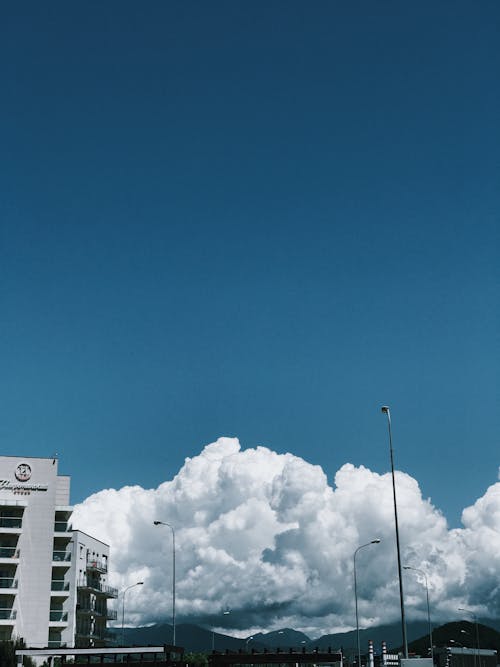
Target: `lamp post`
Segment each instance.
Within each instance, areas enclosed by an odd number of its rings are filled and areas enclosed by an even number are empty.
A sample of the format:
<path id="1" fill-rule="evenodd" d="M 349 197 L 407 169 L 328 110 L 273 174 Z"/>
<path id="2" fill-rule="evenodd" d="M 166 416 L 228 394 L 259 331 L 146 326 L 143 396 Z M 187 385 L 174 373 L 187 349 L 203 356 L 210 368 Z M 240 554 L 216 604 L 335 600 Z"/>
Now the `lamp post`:
<path id="1" fill-rule="evenodd" d="M 475 613 L 473 611 L 463 608 L 458 608 L 459 611 L 463 611 L 469 614 L 473 617 L 475 626 L 476 638 L 477 660 L 478 658 L 479 667 L 481 666 L 480 651 L 479 637 L 477 617 Z M 474 660 L 474 665 L 476 665 L 476 660 Z"/>
<path id="2" fill-rule="evenodd" d="M 173 646 L 177 645 L 176 644 L 176 635 L 175 614 L 176 592 L 176 578 L 175 557 L 176 553 L 175 544 L 175 531 L 172 525 L 166 522 L 156 520 L 152 523 L 156 526 L 160 525 L 170 527 L 172 534 L 172 614 L 173 642 Z"/>
<path id="3" fill-rule="evenodd" d="M 450 638 L 449 643 L 456 644 L 462 648 L 464 648 L 463 644 L 462 644 L 459 642 L 453 639 L 451 639 Z"/>
<path id="4" fill-rule="evenodd" d="M 126 592 L 130 589 L 136 586 L 143 585 L 144 582 L 140 581 L 124 589 L 122 595 L 122 625 L 121 630 L 122 646 L 124 646 L 124 625 L 125 605 L 125 600 Z"/>
<path id="5" fill-rule="evenodd" d="M 430 652 L 432 660 L 434 656 L 433 649 L 432 627 L 430 614 L 429 595 L 428 580 L 426 572 L 420 569 L 409 566 L 404 566 L 403 569 L 408 570 L 412 570 L 422 575 L 425 580 L 426 591 L 427 613 L 429 630 Z"/>
<path id="6" fill-rule="evenodd" d="M 464 645 L 459 642 L 452 639 L 450 639 L 449 642 L 452 645 L 460 647 L 462 650 L 461 652 L 460 667 L 464 667 Z"/>
<path id="7" fill-rule="evenodd" d="M 394 464 L 392 441 L 392 435 L 390 411 L 389 406 L 382 406 L 381 411 L 387 415 L 389 440 L 391 469 L 392 476 L 393 496 L 395 523 L 397 557 L 399 584 L 401 616 L 402 634 L 404 653 L 404 657 L 408 659 L 408 647 L 405 616 L 403 586 L 399 534 L 398 519 L 395 481 Z"/>
<path id="8" fill-rule="evenodd" d="M 215 649 L 215 630 L 212 630 L 212 651 L 216 650 Z M 229 609 L 227 609 L 223 611 L 223 615 L 229 615 L 231 610 Z"/>
<path id="9" fill-rule="evenodd" d="M 353 560 L 354 583 L 355 603 L 356 626 L 357 638 L 358 660 L 358 667 L 361 667 L 361 659 L 360 636 L 359 628 L 358 607 L 357 587 L 356 566 L 356 558 L 357 554 L 360 550 L 373 544 L 378 544 L 381 540 L 377 538 L 367 543 L 360 546 L 354 551 Z"/>

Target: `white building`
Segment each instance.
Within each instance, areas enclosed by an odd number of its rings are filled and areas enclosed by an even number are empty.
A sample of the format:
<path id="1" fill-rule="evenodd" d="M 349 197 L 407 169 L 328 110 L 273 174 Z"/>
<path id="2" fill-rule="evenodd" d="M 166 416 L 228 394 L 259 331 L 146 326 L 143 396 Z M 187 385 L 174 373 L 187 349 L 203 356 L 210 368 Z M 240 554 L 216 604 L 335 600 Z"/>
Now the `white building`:
<path id="1" fill-rule="evenodd" d="M 107 566 L 109 546 L 79 531 L 72 531 L 70 523 L 72 508 L 69 504 L 70 477 L 57 475 L 58 459 L 9 457 L 0 457 L 0 640 L 22 637 L 28 647 L 87 646 L 104 646 L 107 620 L 117 615 L 106 608 L 108 599 L 117 597 L 117 591 L 107 585 Z"/>
<path id="2" fill-rule="evenodd" d="M 108 599 L 117 597 L 117 589 L 110 587 L 107 583 L 109 547 L 102 542 L 76 529 L 73 533 L 72 564 L 70 574 L 70 580 L 76 584 L 71 587 L 72 594 L 76 594 L 76 601 L 70 599 L 69 603 L 75 610 L 74 646 L 80 647 L 93 646 L 101 647 L 106 645 L 107 633 L 107 621 L 116 619 L 117 611 L 108 609 Z"/>

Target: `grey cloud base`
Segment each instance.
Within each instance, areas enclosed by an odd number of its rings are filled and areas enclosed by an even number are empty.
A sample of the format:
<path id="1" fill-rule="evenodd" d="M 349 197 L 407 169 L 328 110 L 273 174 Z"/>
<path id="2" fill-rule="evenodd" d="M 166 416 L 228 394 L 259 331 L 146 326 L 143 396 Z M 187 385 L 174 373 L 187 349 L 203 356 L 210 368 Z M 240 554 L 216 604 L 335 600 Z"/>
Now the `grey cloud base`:
<path id="1" fill-rule="evenodd" d="M 121 589 L 140 580 L 145 584 L 128 592 L 126 624 L 141 625 L 171 619 L 171 533 L 153 528 L 153 519 L 162 518 L 176 529 L 176 610 L 178 619 L 200 618 L 228 633 L 244 635 L 289 626 L 313 636 L 354 628 L 354 605 L 352 559 L 356 547 L 378 536 L 382 542 L 360 556 L 357 565 L 360 626 L 367 627 L 397 620 L 399 600 L 395 554 L 391 474 L 379 475 L 364 467 L 345 463 L 336 474 L 333 488 L 321 468 L 291 454 L 278 454 L 265 447 L 243 450 L 236 438 L 221 438 L 187 461 L 174 479 L 149 490 L 136 486 L 103 490 L 76 506 L 73 517 L 74 527 L 93 534 L 111 545 L 111 584 Z M 462 512 L 463 528 L 450 530 L 442 513 L 422 497 L 417 481 L 403 472 L 396 473 L 402 551 L 404 563 L 427 571 L 434 620 L 444 622 L 458 618 L 457 607 L 473 608 L 480 617 L 497 617 L 500 612 L 500 483 L 494 483 L 476 503 Z M 412 573 L 405 577 L 407 616 L 413 620 L 426 618 L 425 591 L 419 578 Z M 228 607 L 232 612 L 220 619 Z"/>

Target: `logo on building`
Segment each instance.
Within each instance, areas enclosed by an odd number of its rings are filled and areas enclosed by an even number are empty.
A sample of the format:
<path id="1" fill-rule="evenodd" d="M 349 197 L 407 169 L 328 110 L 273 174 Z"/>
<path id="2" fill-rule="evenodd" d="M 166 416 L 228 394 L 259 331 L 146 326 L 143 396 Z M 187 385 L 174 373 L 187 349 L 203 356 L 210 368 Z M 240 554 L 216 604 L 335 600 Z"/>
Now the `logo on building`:
<path id="1" fill-rule="evenodd" d="M 18 465 L 15 472 L 15 476 L 18 481 L 24 482 L 29 480 L 31 476 L 31 468 L 27 463 L 23 463 Z"/>

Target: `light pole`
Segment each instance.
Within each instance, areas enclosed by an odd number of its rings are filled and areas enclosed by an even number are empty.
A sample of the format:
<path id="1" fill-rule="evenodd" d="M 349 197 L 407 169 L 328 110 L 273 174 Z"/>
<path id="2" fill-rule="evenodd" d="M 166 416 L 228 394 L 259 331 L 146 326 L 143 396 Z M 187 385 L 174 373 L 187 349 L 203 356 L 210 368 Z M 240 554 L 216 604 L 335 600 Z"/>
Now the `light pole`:
<path id="1" fill-rule="evenodd" d="M 456 644 L 462 648 L 464 648 L 464 645 L 457 641 L 453 639 L 451 639 L 450 638 L 449 643 Z"/>
<path id="2" fill-rule="evenodd" d="M 395 479 L 393 454 L 390 410 L 388 406 L 382 406 L 381 411 L 386 414 L 388 423 L 388 428 L 390 451 L 390 457 L 392 478 L 395 524 L 398 569 L 400 598 L 401 616 L 402 634 L 404 653 L 404 657 L 408 659 L 408 646 L 406 629 L 406 625 L 404 605 L 403 582 L 402 575 L 398 520 Z"/>
<path id="3" fill-rule="evenodd" d="M 461 629 L 460 632 L 461 634 L 465 634 L 470 637 L 470 633 L 463 629 Z"/>
<path id="4" fill-rule="evenodd" d="M 473 617 L 474 621 L 476 634 L 477 656 L 479 664 L 479 667 L 481 666 L 480 652 L 479 637 L 477 617 L 475 613 L 470 610 L 463 608 L 458 608 L 459 611 L 463 611 L 469 614 Z M 474 664 L 476 665 L 476 660 L 474 660 Z"/>
<path id="5" fill-rule="evenodd" d="M 175 559 L 176 555 L 175 542 L 175 531 L 172 525 L 166 522 L 156 520 L 152 523 L 156 526 L 160 525 L 170 527 L 172 534 L 172 614 L 173 642 L 173 646 L 176 646 L 176 635 L 175 614 L 176 592 L 176 574 Z"/>
<path id="6" fill-rule="evenodd" d="M 215 630 L 212 630 L 212 651 L 216 650 L 215 649 Z M 231 610 L 229 609 L 227 609 L 223 611 L 223 615 L 229 615 Z"/>
<path id="7" fill-rule="evenodd" d="M 124 589 L 123 593 L 122 594 L 122 623 L 121 632 L 122 642 L 122 646 L 124 646 L 124 626 L 125 604 L 125 600 L 126 592 L 130 589 L 136 586 L 143 585 L 144 582 L 141 581 L 131 585 Z"/>
<path id="8" fill-rule="evenodd" d="M 360 636 L 359 628 L 358 607 L 357 587 L 356 566 L 356 558 L 357 554 L 360 550 L 373 544 L 378 544 L 381 540 L 377 538 L 367 543 L 362 545 L 357 548 L 354 553 L 353 558 L 354 585 L 355 601 L 356 628 L 357 636 L 358 662 L 358 667 L 361 667 L 361 659 Z"/>
<path id="9" fill-rule="evenodd" d="M 429 595 L 428 580 L 426 572 L 420 569 L 409 566 L 404 566 L 403 569 L 408 570 L 412 570 L 424 576 L 426 589 L 427 613 L 429 629 L 430 652 L 432 660 L 434 655 L 433 649 L 432 627 L 430 614 Z"/>
<path id="10" fill-rule="evenodd" d="M 464 645 L 459 642 L 452 639 L 451 640 L 450 638 L 449 643 L 455 645 L 455 646 L 459 646 L 462 650 L 461 654 L 460 667 L 464 667 Z"/>

